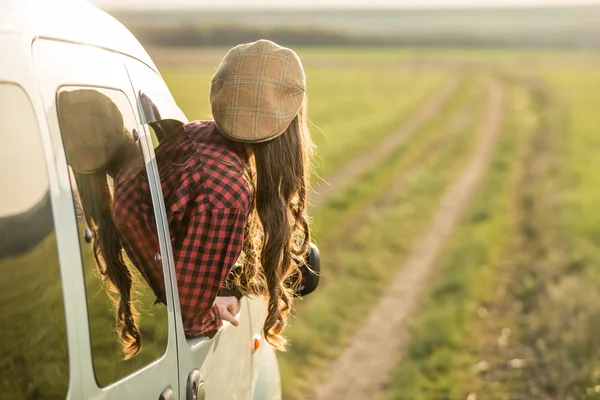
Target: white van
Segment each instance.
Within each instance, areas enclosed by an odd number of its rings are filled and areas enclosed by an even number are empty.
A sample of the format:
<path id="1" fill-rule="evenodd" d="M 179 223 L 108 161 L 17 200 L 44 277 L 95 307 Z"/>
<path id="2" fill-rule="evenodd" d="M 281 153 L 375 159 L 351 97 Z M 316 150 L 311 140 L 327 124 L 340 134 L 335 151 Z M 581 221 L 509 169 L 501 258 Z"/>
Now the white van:
<path id="1" fill-rule="evenodd" d="M 114 19 L 83 0 L 0 0 L 0 399 L 238 399 L 280 399 L 280 379 L 275 353 L 260 336 L 265 310 L 261 301 L 242 297 L 238 327 L 225 323 L 213 338 L 186 339 L 181 320 L 169 233 L 153 149 L 175 127 L 187 122 L 149 56 L 130 32 Z M 143 341 L 142 352 L 125 361 L 115 328 L 115 312 L 97 271 L 90 235 L 77 200 L 80 196 L 65 150 L 57 103 L 60 93 L 83 89 L 100 93 L 117 105 L 127 130 L 138 144 L 150 185 L 160 247 L 155 259 L 162 266 L 167 304 L 154 304 L 155 298 L 142 277 L 134 276 L 134 290 Z M 108 122 L 99 120 L 99 127 Z"/>

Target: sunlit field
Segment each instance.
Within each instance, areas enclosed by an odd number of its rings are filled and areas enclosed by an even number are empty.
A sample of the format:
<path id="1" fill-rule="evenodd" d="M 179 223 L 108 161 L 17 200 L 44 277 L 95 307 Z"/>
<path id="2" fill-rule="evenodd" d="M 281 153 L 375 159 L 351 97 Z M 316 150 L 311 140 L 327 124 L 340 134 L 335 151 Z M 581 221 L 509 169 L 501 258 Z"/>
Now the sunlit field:
<path id="1" fill-rule="evenodd" d="M 453 79 L 458 79 L 457 87 L 424 124 L 414 128 L 414 133 L 346 187 L 313 210 L 313 229 L 324 260 L 321 285 L 317 292 L 298 302 L 296 315 L 287 332 L 291 348 L 278 356 L 286 399 L 310 398 L 315 388 L 333 378 L 337 358 L 358 340 L 357 332 L 439 208 L 441 199 L 475 152 L 478 127 L 483 126 L 490 78 L 498 83 L 503 91 L 502 116 L 499 138 L 466 209 L 435 262 L 427 285 L 419 292 L 418 311 L 408 317 L 408 338 L 382 382 L 378 395 L 388 399 L 463 399 L 596 398 L 600 375 L 600 341 L 594 333 L 600 328 L 598 249 L 596 243 L 600 233 L 600 192 L 597 188 L 600 115 L 600 79 L 598 54 L 584 52 L 464 50 L 304 50 L 300 52 L 307 68 L 310 124 L 319 154 L 317 173 L 324 181 L 361 154 L 367 154 Z M 184 68 L 169 66 L 162 71 L 180 105 L 191 119 L 209 117 L 208 84 L 213 67 L 194 68 L 191 53 Z M 362 360 L 354 360 L 359 371 Z"/>
<path id="2" fill-rule="evenodd" d="M 599 234 L 597 174 L 600 116 L 596 111 L 599 103 L 600 75 L 593 65 L 553 66 L 549 64 L 528 72 L 528 79 L 512 74 L 504 77 L 509 98 L 503 134 L 486 179 L 471 208 L 439 261 L 439 273 L 433 281 L 430 296 L 424 297 L 421 314 L 414 318 L 410 345 L 388 382 L 387 399 L 487 398 L 506 399 L 554 398 L 561 399 L 598 399 L 600 341 L 595 334 L 599 328 L 598 287 L 599 278 L 597 238 Z"/>

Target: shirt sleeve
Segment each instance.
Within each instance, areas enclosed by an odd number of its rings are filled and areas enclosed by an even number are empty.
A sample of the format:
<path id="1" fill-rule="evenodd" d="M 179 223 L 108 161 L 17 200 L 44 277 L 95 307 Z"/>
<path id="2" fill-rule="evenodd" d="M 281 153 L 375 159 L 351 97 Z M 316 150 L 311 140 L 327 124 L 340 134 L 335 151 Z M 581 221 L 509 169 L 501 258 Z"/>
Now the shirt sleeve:
<path id="1" fill-rule="evenodd" d="M 213 305 L 214 300 L 222 286 L 227 275 L 234 265 L 242 250 L 246 217 L 244 211 L 234 208 L 213 208 L 195 212 L 191 217 L 179 241 L 179 245 L 175 252 L 175 264 L 180 304 L 184 329 L 186 336 L 192 337 L 210 333 L 221 325 L 221 321 L 217 311 Z"/>

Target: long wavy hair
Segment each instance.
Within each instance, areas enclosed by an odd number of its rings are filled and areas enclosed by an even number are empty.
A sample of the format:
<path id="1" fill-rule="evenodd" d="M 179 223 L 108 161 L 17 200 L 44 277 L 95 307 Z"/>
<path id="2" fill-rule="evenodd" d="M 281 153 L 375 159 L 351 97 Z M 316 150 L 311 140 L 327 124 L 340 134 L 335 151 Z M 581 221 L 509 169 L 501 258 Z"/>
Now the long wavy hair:
<path id="1" fill-rule="evenodd" d="M 112 207 L 112 198 L 106 172 L 103 171 L 91 174 L 74 173 L 79 192 L 79 198 L 88 227 L 92 231 L 93 243 L 93 253 L 98 271 L 105 284 L 106 291 L 116 310 L 116 328 L 119 335 L 125 358 L 129 359 L 139 353 L 142 347 L 142 340 L 138 320 L 138 313 L 132 301 L 132 291 L 134 284 L 133 276 L 124 258 L 120 239 L 120 235 L 111 215 Z"/>
<path id="2" fill-rule="evenodd" d="M 305 98 L 300 111 L 283 134 L 273 140 L 248 146 L 249 158 L 246 173 L 254 192 L 253 201 L 245 232 L 243 258 L 240 268 L 233 271 L 231 281 L 244 295 L 259 295 L 265 298 L 267 305 L 267 314 L 263 328 L 263 336 L 275 349 L 284 350 L 287 342 L 282 333 L 287 324 L 292 308 L 294 292 L 299 285 L 301 277 L 299 267 L 308 252 L 311 239 L 309 220 L 307 213 L 307 199 L 314 147 L 307 124 L 307 103 Z"/>

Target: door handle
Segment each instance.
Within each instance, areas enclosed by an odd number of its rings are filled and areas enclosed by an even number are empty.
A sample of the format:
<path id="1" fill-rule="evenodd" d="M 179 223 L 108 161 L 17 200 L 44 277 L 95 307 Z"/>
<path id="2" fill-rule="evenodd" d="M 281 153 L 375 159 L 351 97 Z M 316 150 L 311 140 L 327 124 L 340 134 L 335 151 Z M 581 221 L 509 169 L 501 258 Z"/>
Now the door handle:
<path id="1" fill-rule="evenodd" d="M 194 369 L 188 376 L 186 388 L 186 400 L 205 400 L 205 393 L 204 382 L 201 374 L 198 369 Z"/>
<path id="2" fill-rule="evenodd" d="M 174 392 L 171 387 L 167 387 L 160 395 L 159 398 L 159 400 L 175 400 L 175 396 Z"/>

